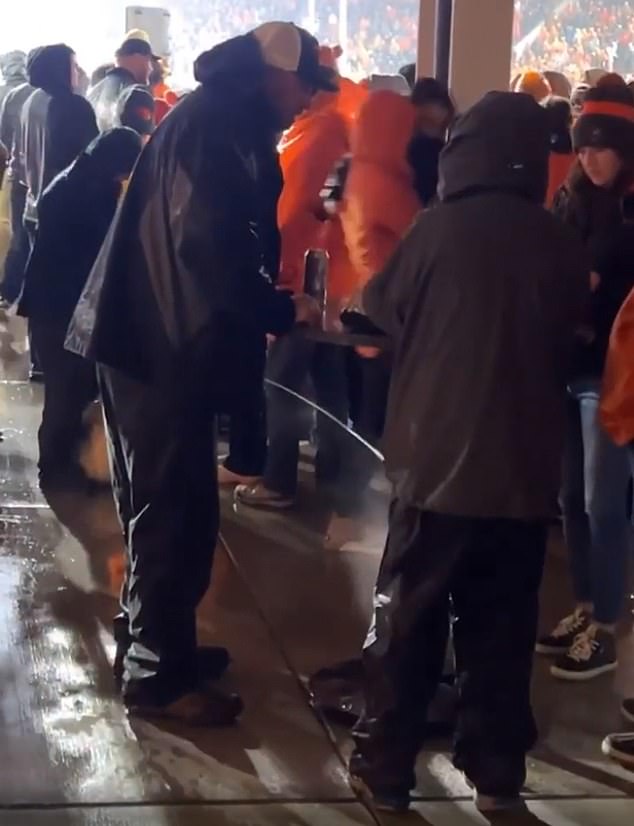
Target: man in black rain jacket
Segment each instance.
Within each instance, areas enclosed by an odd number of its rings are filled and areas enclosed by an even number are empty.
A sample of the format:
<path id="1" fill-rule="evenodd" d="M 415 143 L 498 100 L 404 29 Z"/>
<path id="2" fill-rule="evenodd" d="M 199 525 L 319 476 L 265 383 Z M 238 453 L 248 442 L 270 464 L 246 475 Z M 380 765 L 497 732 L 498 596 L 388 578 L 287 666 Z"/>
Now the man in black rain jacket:
<path id="1" fill-rule="evenodd" d="M 276 229 L 270 165 L 276 163 L 274 135 L 289 126 L 319 88 L 332 88 L 332 76 L 318 65 L 318 42 L 292 24 L 271 23 L 202 54 L 194 68 L 201 85 L 184 99 L 157 128 L 143 151 L 118 214 L 75 313 L 66 346 L 98 362 L 100 385 L 111 443 L 117 501 L 130 556 L 117 634 L 120 654 L 125 654 L 124 700 L 135 711 L 181 718 L 195 724 L 227 724 L 241 712 L 241 700 L 214 691 L 203 681 L 227 665 L 221 651 L 196 649 L 196 607 L 208 587 L 219 522 L 214 417 L 221 412 L 241 414 L 261 398 L 267 333 L 279 335 L 313 316 L 315 306 L 303 296 L 294 299 L 274 288 L 266 267 Z"/>

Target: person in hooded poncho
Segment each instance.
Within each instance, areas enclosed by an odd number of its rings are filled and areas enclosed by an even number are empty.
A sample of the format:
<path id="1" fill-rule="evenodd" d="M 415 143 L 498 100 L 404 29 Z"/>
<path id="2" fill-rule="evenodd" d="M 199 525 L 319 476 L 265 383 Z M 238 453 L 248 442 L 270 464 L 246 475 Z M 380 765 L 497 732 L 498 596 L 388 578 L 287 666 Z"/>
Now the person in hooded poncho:
<path id="1" fill-rule="evenodd" d="M 88 404 L 98 396 L 94 365 L 65 350 L 64 343 L 69 322 L 114 215 L 124 180 L 128 177 L 141 150 L 141 138 L 132 129 L 118 128 L 106 132 L 97 137 L 73 164 L 56 177 L 44 192 L 38 203 L 38 229 L 33 250 L 26 269 L 24 290 L 19 307 L 19 313 L 29 319 L 32 341 L 40 356 L 44 377 L 44 407 L 39 435 L 39 465 L 42 487 L 78 481 L 77 450 L 82 433 L 82 418 Z"/>
<path id="2" fill-rule="evenodd" d="M 77 307 L 67 340 L 68 348 L 98 363 L 98 375 L 109 435 L 117 503 L 128 550 L 128 571 L 117 628 L 118 661 L 124 663 L 123 694 L 126 706 L 137 713 L 184 719 L 190 724 L 221 725 L 233 722 L 243 709 L 240 699 L 210 687 L 208 680 L 226 668 L 228 659 L 225 649 L 197 649 L 196 608 L 208 587 L 218 529 L 218 505 L 215 422 L 218 413 L 239 414 L 261 398 L 267 334 L 282 335 L 299 322 L 317 317 L 316 305 L 304 296 L 295 298 L 276 290 L 267 271 L 277 231 L 269 175 L 277 163 L 275 139 L 310 102 L 317 89 L 332 87 L 332 74 L 319 67 L 317 40 L 291 24 L 271 23 L 224 43 L 199 57 L 194 68 L 200 85 L 163 120 L 144 148 L 110 232 Z"/>
<path id="3" fill-rule="evenodd" d="M 498 92 L 488 94 L 456 123 L 440 161 L 439 207 L 422 213 L 383 271 L 367 284 L 363 305 L 372 322 L 394 338 L 394 360 L 384 444 L 387 472 L 395 487 L 389 534 L 375 593 L 375 616 L 364 649 L 366 711 L 355 730 L 356 748 L 349 767 L 355 783 L 370 793 L 378 805 L 395 810 L 407 809 L 415 782 L 414 767 L 423 739 L 427 709 L 442 674 L 452 599 L 459 707 L 454 762 L 476 789 L 476 803 L 483 811 L 517 805 L 526 774 L 525 755 L 537 738 L 529 694 L 548 521 L 556 511 L 565 416 L 565 388 L 573 340 L 589 291 L 590 273 L 583 246 L 574 233 L 543 209 L 548 177 L 549 132 L 546 113 L 530 96 Z"/>
<path id="4" fill-rule="evenodd" d="M 24 219 L 32 236 L 37 225 L 37 202 L 52 179 L 73 162 L 98 133 L 95 116 L 89 103 L 75 92 L 78 79 L 78 69 L 73 50 L 64 44 L 57 44 L 36 49 L 29 57 L 28 68 L 29 81 L 35 90 L 25 103 L 21 117 L 20 150 L 24 158 L 27 193 Z"/>

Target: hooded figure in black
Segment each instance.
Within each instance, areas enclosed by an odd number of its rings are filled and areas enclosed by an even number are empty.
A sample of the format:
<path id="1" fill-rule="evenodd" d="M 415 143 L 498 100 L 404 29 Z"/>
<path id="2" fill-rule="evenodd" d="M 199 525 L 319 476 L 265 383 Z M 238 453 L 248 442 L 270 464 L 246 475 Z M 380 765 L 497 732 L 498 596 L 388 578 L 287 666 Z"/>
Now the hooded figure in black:
<path id="1" fill-rule="evenodd" d="M 91 106 L 84 98 L 74 92 L 78 79 L 78 69 L 73 50 L 65 44 L 41 47 L 30 54 L 28 64 L 29 81 L 35 90 L 22 109 L 20 149 L 24 158 L 27 194 L 24 218 L 32 233 L 37 223 L 37 206 L 39 198 L 53 178 L 72 163 L 98 133 L 95 116 Z"/>
<path id="2" fill-rule="evenodd" d="M 292 24 L 271 23 L 210 50 L 196 61 L 195 72 L 201 84 L 159 124 L 143 151 L 118 214 L 76 312 L 66 345 L 98 362 L 99 383 L 111 442 L 117 502 L 130 557 L 117 634 L 120 657 L 125 655 L 124 700 L 130 708 L 208 725 L 231 723 L 241 711 L 241 701 L 212 689 L 204 680 L 226 665 L 226 653 L 196 649 L 196 607 L 208 587 L 218 527 L 215 414 L 248 411 L 261 399 L 267 334 L 281 335 L 311 315 L 314 305 L 305 297 L 293 298 L 275 289 L 268 271 L 279 236 L 275 224 L 275 201 L 280 187 L 274 138 L 308 105 L 318 88 L 332 88 L 329 72 L 318 65 L 318 42 Z"/>
<path id="3" fill-rule="evenodd" d="M 34 246 L 26 269 L 25 287 L 18 311 L 29 319 L 32 341 L 39 354 L 44 375 L 45 393 L 42 423 L 39 434 L 41 484 L 49 486 L 57 482 L 71 483 L 77 474 L 76 455 L 78 443 L 82 434 L 82 417 L 88 404 L 97 397 L 95 366 L 63 348 L 69 322 L 114 215 L 124 180 L 128 178 L 141 150 L 141 138 L 131 129 L 119 128 L 104 133 L 94 140 L 71 166 L 55 178 L 45 191 L 38 204 L 38 229 Z"/>
<path id="4" fill-rule="evenodd" d="M 480 808 L 517 803 L 525 777 L 525 756 L 537 737 L 529 694 L 548 521 L 556 509 L 563 438 L 567 370 L 574 336 L 589 290 L 589 271 L 582 246 L 573 233 L 542 208 L 548 173 L 549 132 L 546 113 L 530 96 L 491 92 L 458 121 L 440 161 L 439 207 L 422 213 L 384 271 L 368 284 L 362 301 L 370 319 L 394 339 L 394 360 L 384 444 L 387 471 L 395 487 L 389 534 L 375 592 L 375 618 L 364 648 L 366 712 L 357 729 L 357 748 L 350 769 L 384 806 L 407 809 L 428 708 L 442 674 L 452 598 L 456 618 L 453 633 L 460 700 L 454 763 L 474 785 Z"/>

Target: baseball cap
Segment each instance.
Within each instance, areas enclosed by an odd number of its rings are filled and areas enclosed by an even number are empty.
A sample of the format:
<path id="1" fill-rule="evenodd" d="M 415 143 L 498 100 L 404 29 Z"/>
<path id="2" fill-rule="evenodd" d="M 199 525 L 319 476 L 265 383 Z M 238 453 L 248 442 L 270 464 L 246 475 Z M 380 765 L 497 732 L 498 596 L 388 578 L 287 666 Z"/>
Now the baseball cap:
<path id="1" fill-rule="evenodd" d="M 118 57 L 127 57 L 135 55 L 140 55 L 153 58 L 158 59 L 154 54 L 150 44 L 147 40 L 140 38 L 127 38 L 122 44 L 116 53 Z"/>
<path id="2" fill-rule="evenodd" d="M 263 59 L 267 66 L 294 73 L 317 90 L 334 92 L 338 91 L 337 74 L 333 69 L 320 64 L 319 42 L 307 31 L 292 23 L 280 22 L 269 22 L 258 27 L 251 33 L 259 43 Z"/>

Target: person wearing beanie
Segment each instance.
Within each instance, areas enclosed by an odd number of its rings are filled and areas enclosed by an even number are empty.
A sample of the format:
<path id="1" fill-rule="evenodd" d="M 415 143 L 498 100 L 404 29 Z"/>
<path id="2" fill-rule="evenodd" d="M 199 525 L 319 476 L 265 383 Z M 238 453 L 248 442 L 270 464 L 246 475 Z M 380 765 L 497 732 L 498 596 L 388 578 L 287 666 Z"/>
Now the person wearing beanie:
<path id="1" fill-rule="evenodd" d="M 135 30 L 127 35 L 115 55 L 115 66 L 106 71 L 104 78 L 88 90 L 88 98 L 95 111 L 100 132 L 112 128 L 117 122 L 117 109 L 119 98 L 127 87 L 138 85 L 149 88 L 149 83 L 154 61 L 158 59 L 153 53 L 149 39 L 145 33 Z"/>
<path id="2" fill-rule="evenodd" d="M 44 375 L 44 407 L 38 436 L 40 481 L 44 489 L 81 480 L 77 459 L 77 450 L 82 434 L 82 418 L 87 406 L 97 398 L 96 376 L 94 366 L 66 350 L 64 344 L 68 324 L 109 227 L 119 199 L 122 183 L 129 176 L 141 150 L 141 138 L 132 129 L 120 128 L 100 134 L 73 163 L 56 177 L 44 192 L 38 204 L 38 229 L 33 250 L 26 269 L 24 289 L 18 312 L 29 319 L 32 340 L 39 355 Z"/>
<path id="3" fill-rule="evenodd" d="M 10 244 L 4 255 L 0 254 L 0 273 L 3 269 L 0 290 L 3 299 L 9 304 L 13 304 L 21 292 L 25 267 L 29 249 L 28 237 L 23 225 L 23 219 L 26 197 L 26 179 L 19 148 L 20 128 L 22 111 L 26 102 L 34 90 L 28 81 L 25 68 L 24 81 L 7 92 L 0 108 L 0 140 L 9 152 L 9 161 L 2 198 L 9 198 L 10 230 Z"/>
<path id="4" fill-rule="evenodd" d="M 539 72 L 530 70 L 523 73 L 520 77 L 515 88 L 515 92 L 527 94 L 534 98 L 539 103 L 543 102 L 552 92 L 550 85 L 544 76 Z"/>
<path id="5" fill-rule="evenodd" d="M 623 609 L 631 535 L 627 503 L 632 474 L 626 449 L 615 444 L 599 422 L 599 404 L 609 338 L 615 318 L 634 283 L 634 237 L 632 188 L 634 184 L 634 106 L 627 86 L 609 85 L 589 90 L 581 114 L 573 129 L 573 146 L 578 158 L 565 185 L 556 196 L 552 211 L 584 241 L 592 264 L 592 297 L 585 322 L 580 328 L 573 367 L 568 382 L 568 421 L 561 502 L 576 605 L 576 609 L 538 642 L 538 653 L 557 656 L 550 672 L 557 678 L 572 681 L 588 680 L 618 668 L 614 629 Z"/>
<path id="6" fill-rule="evenodd" d="M 409 808 L 418 754 L 426 738 L 429 705 L 441 678 L 450 625 L 454 635 L 459 702 L 453 761 L 474 789 L 476 806 L 491 820 L 504 809 L 521 808 L 527 755 L 538 737 L 529 695 L 549 519 L 556 513 L 564 432 L 567 365 L 589 290 L 589 271 L 583 245 L 573 232 L 543 208 L 548 176 L 549 128 L 546 111 L 527 95 L 492 91 L 455 122 L 440 161 L 439 205 L 420 213 L 393 256 L 365 288 L 362 306 L 373 323 L 393 338 L 393 364 L 383 448 L 387 474 L 394 487 L 388 536 L 373 599 L 374 616 L 364 647 L 364 713 L 354 729 L 355 750 L 349 763 L 353 786 L 383 810 L 402 812 Z"/>
<path id="7" fill-rule="evenodd" d="M 551 207 L 555 196 L 567 178 L 576 156 L 573 151 L 571 130 L 573 121 L 570 102 L 566 98 L 551 96 L 543 103 L 548 115 L 550 130 L 550 146 L 549 181 L 546 202 L 547 209 Z"/>

